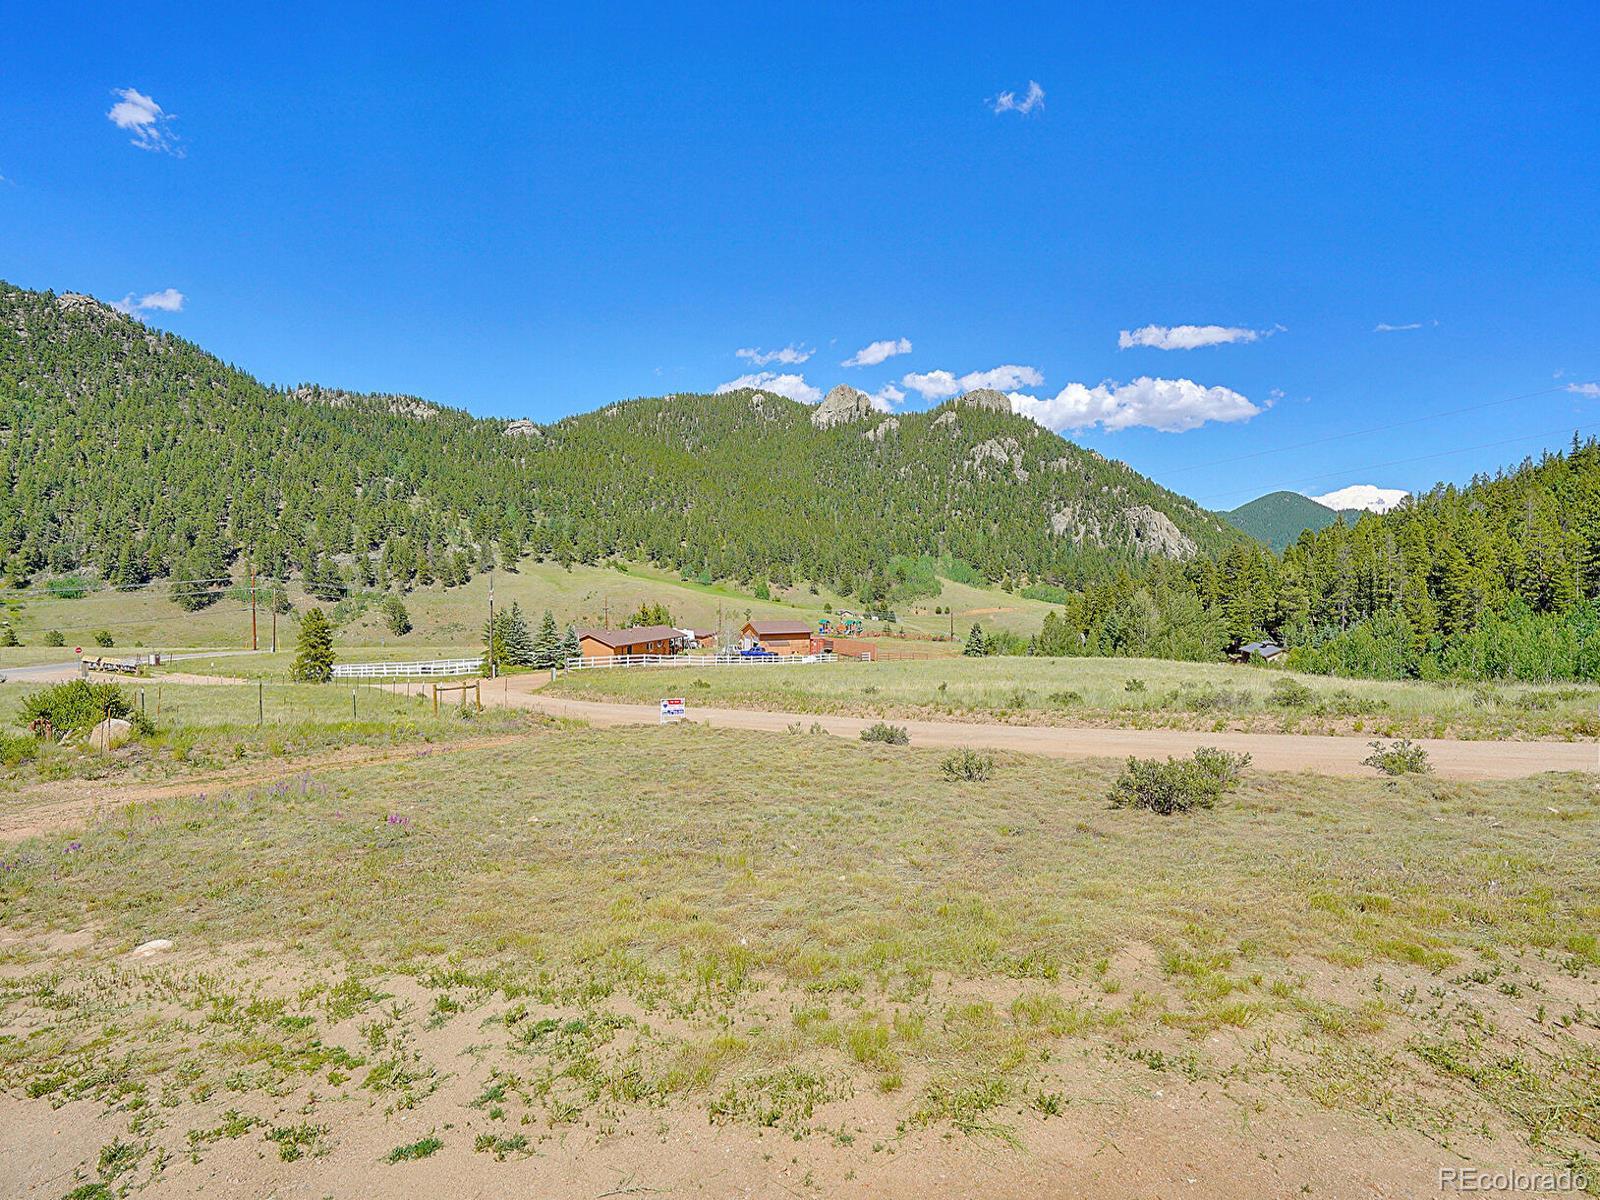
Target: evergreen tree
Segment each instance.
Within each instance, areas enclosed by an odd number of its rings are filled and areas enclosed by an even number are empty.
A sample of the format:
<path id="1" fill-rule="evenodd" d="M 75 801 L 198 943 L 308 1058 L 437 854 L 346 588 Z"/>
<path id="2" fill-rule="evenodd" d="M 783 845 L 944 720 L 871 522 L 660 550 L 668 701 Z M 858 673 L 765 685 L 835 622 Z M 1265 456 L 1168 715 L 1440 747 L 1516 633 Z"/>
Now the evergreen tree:
<path id="1" fill-rule="evenodd" d="M 987 656 L 990 652 L 989 643 L 980 623 L 974 623 L 963 648 L 963 655 L 971 657 L 980 657 Z"/>
<path id="2" fill-rule="evenodd" d="M 506 658 L 501 665 L 528 666 L 533 664 L 532 640 L 527 622 L 518 602 L 513 602 L 511 606 L 496 614 L 496 620 L 502 623 Z"/>
<path id="3" fill-rule="evenodd" d="M 413 627 L 406 605 L 398 596 L 390 595 L 385 597 L 380 606 L 380 610 L 390 632 L 397 637 L 407 635 Z"/>
<path id="4" fill-rule="evenodd" d="M 321 683 L 331 680 L 335 656 L 332 642 L 333 628 L 320 608 L 312 607 L 301 619 L 296 652 L 290 676 L 297 681 Z"/>
<path id="5" fill-rule="evenodd" d="M 531 657 L 532 665 L 546 669 L 556 666 L 560 661 L 561 643 L 559 630 L 551 611 L 547 609 L 544 613 L 538 634 L 533 644 Z"/>
<path id="6" fill-rule="evenodd" d="M 581 642 L 574 626 L 568 625 L 562 638 L 560 648 L 559 663 L 563 665 L 572 659 L 581 657 L 582 653 Z"/>

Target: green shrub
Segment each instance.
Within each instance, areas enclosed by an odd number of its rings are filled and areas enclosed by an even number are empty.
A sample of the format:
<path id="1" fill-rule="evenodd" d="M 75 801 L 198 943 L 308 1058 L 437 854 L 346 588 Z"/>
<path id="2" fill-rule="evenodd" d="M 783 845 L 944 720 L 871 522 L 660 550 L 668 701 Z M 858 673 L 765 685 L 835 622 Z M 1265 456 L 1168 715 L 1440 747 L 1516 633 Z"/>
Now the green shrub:
<path id="1" fill-rule="evenodd" d="M 1221 797 L 1237 787 L 1250 760 L 1249 754 L 1234 754 L 1208 747 L 1201 747 L 1188 759 L 1142 759 L 1130 757 L 1122 773 L 1113 785 L 1109 797 L 1112 806 L 1142 808 L 1165 816 L 1197 808 L 1212 808 Z"/>
<path id="2" fill-rule="evenodd" d="M 1124 688 L 1125 692 L 1130 693 L 1145 693 L 1147 689 L 1146 682 L 1139 678 L 1130 678 L 1125 681 Z"/>
<path id="3" fill-rule="evenodd" d="M 909 734 L 907 728 L 879 721 L 861 731 L 860 738 L 865 742 L 878 742 L 891 745 L 909 745 Z"/>
<path id="4" fill-rule="evenodd" d="M 405 1161 L 415 1161 L 431 1156 L 444 1145 L 441 1138 L 431 1135 L 415 1142 L 397 1146 L 388 1152 L 383 1158 L 386 1163 L 393 1164 Z"/>
<path id="5" fill-rule="evenodd" d="M 39 745 L 38 739 L 25 735 L 11 735 L 0 731 L 0 765 L 7 767 L 14 767 L 37 757 Z"/>
<path id="6" fill-rule="evenodd" d="M 1368 765 L 1386 776 L 1426 773 L 1432 771 L 1426 748 L 1403 737 L 1389 745 L 1377 740 L 1368 743 L 1374 752 L 1362 761 L 1362 765 Z"/>
<path id="7" fill-rule="evenodd" d="M 109 648 L 114 646 L 114 639 L 112 634 L 107 630 L 102 629 L 97 631 L 93 634 L 93 639 L 96 645 L 103 648 Z"/>
<path id="8" fill-rule="evenodd" d="M 1305 708 L 1310 706 L 1315 698 L 1313 689 L 1297 680 L 1289 678 L 1280 678 L 1275 680 L 1269 692 L 1267 703 L 1272 706 L 1283 708 Z"/>
<path id="9" fill-rule="evenodd" d="M 964 747 L 943 758 L 940 769 L 947 780 L 962 782 L 977 782 L 989 779 L 992 774 L 994 766 L 994 756 Z"/>
<path id="10" fill-rule="evenodd" d="M 1061 690 L 1050 694 L 1049 699 L 1052 704 L 1061 707 L 1069 707 L 1083 703 L 1083 695 L 1075 690 Z"/>
<path id="11" fill-rule="evenodd" d="M 49 630 L 43 636 L 43 644 L 48 647 L 63 647 L 65 642 L 64 636 L 59 630 Z"/>
<path id="12" fill-rule="evenodd" d="M 15 647 L 21 644 L 16 632 L 9 622 L 0 625 L 0 647 Z"/>
<path id="13" fill-rule="evenodd" d="M 144 715 L 136 710 L 126 694 L 118 685 L 78 679 L 54 685 L 23 697 L 19 722 L 40 736 L 50 733 L 56 736 L 72 731 L 87 731 L 108 717 L 128 720 L 139 734 L 153 733 L 153 726 Z"/>

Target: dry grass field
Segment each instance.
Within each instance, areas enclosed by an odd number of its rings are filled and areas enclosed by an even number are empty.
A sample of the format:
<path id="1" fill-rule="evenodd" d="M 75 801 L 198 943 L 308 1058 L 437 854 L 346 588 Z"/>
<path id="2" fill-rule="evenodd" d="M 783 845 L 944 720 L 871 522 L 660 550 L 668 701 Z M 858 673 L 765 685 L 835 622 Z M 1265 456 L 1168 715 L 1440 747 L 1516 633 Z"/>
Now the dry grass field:
<path id="1" fill-rule="evenodd" d="M 1432 1195 L 1441 1166 L 1600 1171 L 1600 893 L 1593 868 L 1600 804 L 1592 779 L 1563 775 L 1498 785 L 1248 775 L 1216 809 L 1171 818 L 1106 805 L 1116 766 L 1000 756 L 987 782 L 950 783 L 937 752 L 820 737 L 670 727 L 607 731 L 537 728 L 499 745 L 401 761 L 326 765 L 232 787 L 196 766 L 187 789 L 133 805 L 108 800 L 88 828 L 47 829 L 0 852 L 0 1158 L 21 1195 L 895 1195 Z M 0 803 L 12 810 L 33 802 L 23 786 Z"/>
<path id="2" fill-rule="evenodd" d="M 1277 669 L 1139 659 L 999 657 L 920 662 L 839 663 L 800 668 L 763 667 L 569 672 L 553 685 L 554 693 L 579 698 L 650 702 L 663 695 L 684 695 L 703 705 L 906 718 L 1129 727 L 1171 726 L 1188 729 L 1426 737 L 1591 739 L 1600 734 L 1600 687 L 1589 685 L 1470 685 L 1356 680 L 1290 673 Z"/>

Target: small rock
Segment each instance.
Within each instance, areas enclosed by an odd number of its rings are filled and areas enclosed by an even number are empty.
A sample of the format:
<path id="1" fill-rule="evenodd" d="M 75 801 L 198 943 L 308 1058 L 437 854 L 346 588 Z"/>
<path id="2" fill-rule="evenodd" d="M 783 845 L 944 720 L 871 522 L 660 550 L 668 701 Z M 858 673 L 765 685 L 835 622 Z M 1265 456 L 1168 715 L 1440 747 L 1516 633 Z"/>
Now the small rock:
<path id="1" fill-rule="evenodd" d="M 168 939 L 161 938 L 148 941 L 136 947 L 130 954 L 131 958 L 147 959 L 172 948 L 173 942 Z"/>

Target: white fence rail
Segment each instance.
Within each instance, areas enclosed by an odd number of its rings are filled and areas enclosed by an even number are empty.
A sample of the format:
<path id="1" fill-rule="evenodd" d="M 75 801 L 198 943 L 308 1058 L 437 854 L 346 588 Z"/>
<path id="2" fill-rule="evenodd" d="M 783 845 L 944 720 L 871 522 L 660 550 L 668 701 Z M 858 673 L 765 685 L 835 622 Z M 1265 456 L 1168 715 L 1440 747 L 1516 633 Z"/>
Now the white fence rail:
<path id="1" fill-rule="evenodd" d="M 475 674 L 481 671 L 484 660 L 480 657 L 471 659 L 438 660 L 419 662 L 387 662 L 334 664 L 333 678 L 398 678 L 428 676 L 454 676 Z"/>
<path id="2" fill-rule="evenodd" d="M 573 670 L 660 666 L 677 667 L 720 666 L 795 666 L 837 661 L 837 656 L 831 652 L 805 655 L 745 656 L 734 654 L 697 655 L 692 654 L 672 655 L 646 654 L 569 658 L 566 663 L 566 669 Z"/>

